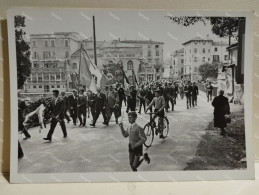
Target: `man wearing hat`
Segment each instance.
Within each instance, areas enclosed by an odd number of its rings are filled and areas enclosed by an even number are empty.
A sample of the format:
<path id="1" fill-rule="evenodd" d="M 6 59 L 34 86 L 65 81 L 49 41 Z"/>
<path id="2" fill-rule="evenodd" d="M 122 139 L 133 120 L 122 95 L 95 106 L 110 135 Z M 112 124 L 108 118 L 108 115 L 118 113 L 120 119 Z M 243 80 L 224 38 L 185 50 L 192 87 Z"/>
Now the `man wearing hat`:
<path id="1" fill-rule="evenodd" d="M 127 103 L 128 103 L 127 111 L 125 112 L 128 112 L 128 110 L 133 111 L 137 110 L 136 109 L 136 104 L 137 90 L 136 92 L 135 87 L 136 86 L 132 85 L 130 87 L 130 92 L 129 94 Z"/>
<path id="2" fill-rule="evenodd" d="M 152 116 L 152 120 L 155 126 L 155 118 L 158 117 L 159 117 L 158 122 L 158 129 L 160 132 L 160 138 L 164 138 L 163 133 L 163 118 L 165 114 L 164 109 L 166 106 L 165 100 L 160 89 L 156 89 L 155 92 L 155 96 L 152 101 L 147 108 L 145 112 L 152 106 L 156 107 L 155 108 L 155 114 Z M 155 131 L 156 135 L 158 134 L 158 131 Z"/>
<path id="3" fill-rule="evenodd" d="M 77 100 L 78 102 L 77 90 L 73 89 L 73 94 L 69 96 L 69 108 L 70 114 L 73 120 L 74 125 L 76 125 L 77 113 Z"/>
<path id="4" fill-rule="evenodd" d="M 67 137 L 67 133 L 65 124 L 64 119 L 64 103 L 63 99 L 58 97 L 59 93 L 59 91 L 57 90 L 53 90 L 54 101 L 53 99 L 51 102 L 50 108 L 51 112 L 51 120 L 50 129 L 48 133 L 46 138 L 42 138 L 45 140 L 51 141 L 52 140 L 52 136 L 54 132 L 56 126 L 59 121 L 63 134 L 63 138 L 65 138 Z"/>

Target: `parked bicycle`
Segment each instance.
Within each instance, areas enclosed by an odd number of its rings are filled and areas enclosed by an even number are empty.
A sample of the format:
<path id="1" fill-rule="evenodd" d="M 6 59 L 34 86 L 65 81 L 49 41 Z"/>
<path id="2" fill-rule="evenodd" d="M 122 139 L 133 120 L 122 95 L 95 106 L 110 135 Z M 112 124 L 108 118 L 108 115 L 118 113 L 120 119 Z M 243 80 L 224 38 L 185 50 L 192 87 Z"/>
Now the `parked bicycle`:
<path id="1" fill-rule="evenodd" d="M 158 135 L 158 133 L 160 133 L 164 139 L 168 136 L 169 128 L 169 122 L 166 116 L 162 117 L 158 117 L 158 123 L 157 127 L 156 124 L 154 120 L 152 120 L 152 114 L 156 114 L 154 113 L 146 113 L 150 115 L 150 120 L 144 127 L 144 132 L 147 138 L 146 142 L 144 144 L 147 148 L 151 146 L 154 138 L 154 134 Z"/>

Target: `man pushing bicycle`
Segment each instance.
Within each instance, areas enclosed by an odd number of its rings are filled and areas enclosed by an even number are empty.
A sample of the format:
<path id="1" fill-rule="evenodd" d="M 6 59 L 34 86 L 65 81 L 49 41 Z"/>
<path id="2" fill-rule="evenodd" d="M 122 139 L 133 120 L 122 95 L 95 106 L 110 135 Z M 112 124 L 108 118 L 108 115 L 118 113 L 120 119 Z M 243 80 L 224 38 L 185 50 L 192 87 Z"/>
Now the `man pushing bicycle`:
<path id="1" fill-rule="evenodd" d="M 152 117 L 152 123 L 155 127 L 156 126 L 155 122 L 155 118 L 158 117 L 158 130 L 155 131 L 156 135 L 157 135 L 159 131 L 160 135 L 159 138 L 164 138 L 163 133 L 163 118 L 165 114 L 164 109 L 166 106 L 165 100 L 160 89 L 156 89 L 158 90 L 155 90 L 155 96 L 145 111 L 145 114 L 149 108 L 154 105 L 155 109 L 154 113 L 155 113 Z"/>

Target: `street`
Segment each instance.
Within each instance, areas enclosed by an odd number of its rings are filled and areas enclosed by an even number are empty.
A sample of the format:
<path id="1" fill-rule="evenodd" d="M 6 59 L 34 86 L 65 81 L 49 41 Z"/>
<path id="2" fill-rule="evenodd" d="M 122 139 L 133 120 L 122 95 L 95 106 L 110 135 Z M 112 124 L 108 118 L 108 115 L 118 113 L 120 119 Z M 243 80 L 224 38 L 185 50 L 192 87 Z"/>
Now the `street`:
<path id="1" fill-rule="evenodd" d="M 68 137 L 64 139 L 59 124 L 56 128 L 52 138 L 52 142 L 45 142 L 42 138 L 46 136 L 49 129 L 49 125 L 39 133 L 39 127 L 30 129 L 31 138 L 27 140 L 22 140 L 23 135 L 19 135 L 19 139 L 25 155 L 22 159 L 19 159 L 18 167 L 19 173 L 67 173 L 90 172 L 131 172 L 128 156 L 128 138 L 126 139 L 122 136 L 118 125 L 116 124 L 113 115 L 109 127 L 102 124 L 103 121 L 102 116 L 100 116 L 95 128 L 90 127 L 91 118 L 87 118 L 87 127 L 81 127 L 75 126 L 71 123 L 66 123 L 67 127 Z M 198 106 L 190 109 L 186 109 L 186 99 L 180 100 L 178 97 L 177 102 L 175 107 L 175 111 L 166 113 L 169 120 L 169 134 L 167 138 L 163 140 L 156 136 L 151 147 L 147 149 L 144 146 L 144 152 L 148 152 L 151 159 L 150 165 L 145 162 L 137 169 L 140 171 L 173 171 L 184 170 L 188 162 L 193 159 L 196 153 L 197 147 L 200 142 L 202 136 L 206 133 L 206 129 L 208 125 L 213 119 L 213 109 L 211 102 L 207 102 L 203 97 L 198 96 Z M 143 113 L 138 116 L 137 123 L 143 127 L 149 120 L 149 115 Z M 123 120 L 124 127 L 128 126 L 127 114 L 123 106 L 124 115 Z"/>

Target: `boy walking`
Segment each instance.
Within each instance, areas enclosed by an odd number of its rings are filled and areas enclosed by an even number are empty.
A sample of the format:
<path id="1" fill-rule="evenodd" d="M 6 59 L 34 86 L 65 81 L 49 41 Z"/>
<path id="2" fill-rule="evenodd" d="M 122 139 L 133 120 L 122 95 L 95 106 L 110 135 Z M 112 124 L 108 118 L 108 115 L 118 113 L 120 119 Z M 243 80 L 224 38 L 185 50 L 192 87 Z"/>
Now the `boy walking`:
<path id="1" fill-rule="evenodd" d="M 144 159 L 148 164 L 150 163 L 150 159 L 147 153 L 146 152 L 142 158 L 141 157 L 143 154 L 143 145 L 147 139 L 144 133 L 144 130 L 135 122 L 137 118 L 137 113 L 134 111 L 128 113 L 128 118 L 130 125 L 125 132 L 125 129 L 124 131 L 123 122 L 119 123 L 122 135 L 126 138 L 129 137 L 129 158 L 130 164 L 132 171 L 137 171 L 137 169 L 141 164 L 143 161 Z"/>

